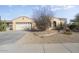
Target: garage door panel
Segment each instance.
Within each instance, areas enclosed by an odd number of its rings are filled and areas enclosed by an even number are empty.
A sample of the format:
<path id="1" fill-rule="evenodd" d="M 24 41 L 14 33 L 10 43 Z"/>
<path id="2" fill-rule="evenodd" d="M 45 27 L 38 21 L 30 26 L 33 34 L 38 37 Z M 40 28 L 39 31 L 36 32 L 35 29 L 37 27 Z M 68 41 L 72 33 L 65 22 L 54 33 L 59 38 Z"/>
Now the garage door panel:
<path id="1" fill-rule="evenodd" d="M 31 24 L 16 24 L 16 30 L 20 30 L 31 29 Z"/>

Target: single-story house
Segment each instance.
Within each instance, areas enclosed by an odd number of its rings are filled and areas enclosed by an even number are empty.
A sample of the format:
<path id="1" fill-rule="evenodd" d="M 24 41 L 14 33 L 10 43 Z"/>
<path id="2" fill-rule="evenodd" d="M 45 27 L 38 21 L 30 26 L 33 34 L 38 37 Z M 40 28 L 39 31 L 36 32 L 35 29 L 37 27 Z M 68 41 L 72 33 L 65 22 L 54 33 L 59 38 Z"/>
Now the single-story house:
<path id="1" fill-rule="evenodd" d="M 7 22 L 8 26 L 8 30 L 14 30 L 12 31 L 19 30 L 30 30 L 35 27 L 35 23 L 32 19 L 25 16 L 21 16 L 21 17 L 16 18 L 12 20 L 8 20 Z"/>
<path id="2" fill-rule="evenodd" d="M 64 18 L 52 17 L 51 20 L 51 28 L 54 29 L 59 26 L 61 25 L 62 26 L 66 24 L 66 18 Z"/>
<path id="3" fill-rule="evenodd" d="M 35 23 L 34 20 L 33 20 L 30 18 L 25 16 L 21 16 L 21 17 L 16 18 L 12 20 L 8 20 L 7 22 L 8 26 L 8 30 L 14 30 L 12 31 L 19 30 L 30 30 L 34 28 L 37 28 Z M 62 25 L 66 23 L 66 19 L 65 18 L 61 18 L 53 17 L 51 19 L 51 28 L 54 29 L 61 24 Z"/>

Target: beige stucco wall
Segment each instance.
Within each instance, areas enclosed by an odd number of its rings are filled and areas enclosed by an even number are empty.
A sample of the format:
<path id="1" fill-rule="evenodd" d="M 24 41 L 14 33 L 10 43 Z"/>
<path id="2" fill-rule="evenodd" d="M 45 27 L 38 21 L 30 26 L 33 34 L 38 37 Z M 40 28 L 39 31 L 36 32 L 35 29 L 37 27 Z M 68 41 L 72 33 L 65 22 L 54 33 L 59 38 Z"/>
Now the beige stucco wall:
<path id="1" fill-rule="evenodd" d="M 12 21 L 13 25 L 13 29 L 15 32 L 16 28 L 16 22 L 31 22 L 32 23 L 32 27 L 35 27 L 36 25 L 33 20 L 27 17 L 23 16 L 22 16 L 20 17 L 19 17 L 15 19 Z"/>
<path id="2" fill-rule="evenodd" d="M 56 26 L 59 26 L 61 21 L 62 24 L 65 24 L 65 19 L 63 17 L 60 21 L 60 18 L 55 18 L 55 17 L 51 19 L 51 23 L 52 27 L 53 25 L 54 20 L 56 22 Z"/>

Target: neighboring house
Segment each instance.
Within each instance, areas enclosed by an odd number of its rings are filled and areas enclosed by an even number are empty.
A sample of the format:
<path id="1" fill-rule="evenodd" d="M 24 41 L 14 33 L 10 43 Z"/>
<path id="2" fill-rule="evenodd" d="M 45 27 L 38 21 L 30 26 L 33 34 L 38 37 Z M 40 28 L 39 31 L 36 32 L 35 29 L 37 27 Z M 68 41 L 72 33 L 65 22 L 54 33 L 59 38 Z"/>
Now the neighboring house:
<path id="1" fill-rule="evenodd" d="M 37 28 L 35 23 L 31 18 L 24 16 L 20 16 L 22 17 L 19 17 L 15 19 L 11 20 L 7 20 L 7 22 L 8 28 L 6 29 L 15 31 L 18 30 L 27 30 L 36 29 Z M 54 29 L 58 26 L 60 26 L 60 24 L 63 25 L 66 23 L 66 19 L 64 18 L 60 18 L 52 17 L 51 22 L 51 28 Z"/>
<path id="2" fill-rule="evenodd" d="M 51 22 L 51 28 L 54 29 L 59 26 L 62 26 L 66 24 L 66 18 L 62 18 L 52 17 Z"/>
<path id="3" fill-rule="evenodd" d="M 13 31 L 18 30 L 30 30 L 35 27 L 35 23 L 32 19 L 25 16 L 20 16 L 22 17 L 19 17 L 10 21 L 11 20 L 7 21 L 9 31 L 10 30 L 15 30 Z"/>

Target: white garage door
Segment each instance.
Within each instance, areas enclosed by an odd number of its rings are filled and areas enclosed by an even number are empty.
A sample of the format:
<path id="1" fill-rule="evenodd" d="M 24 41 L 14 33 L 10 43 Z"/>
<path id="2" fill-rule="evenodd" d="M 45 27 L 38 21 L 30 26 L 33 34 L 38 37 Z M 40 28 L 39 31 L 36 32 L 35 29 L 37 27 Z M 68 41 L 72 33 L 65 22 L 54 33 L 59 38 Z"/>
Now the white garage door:
<path id="1" fill-rule="evenodd" d="M 16 30 L 31 30 L 31 24 L 29 23 L 25 24 L 16 24 Z"/>

